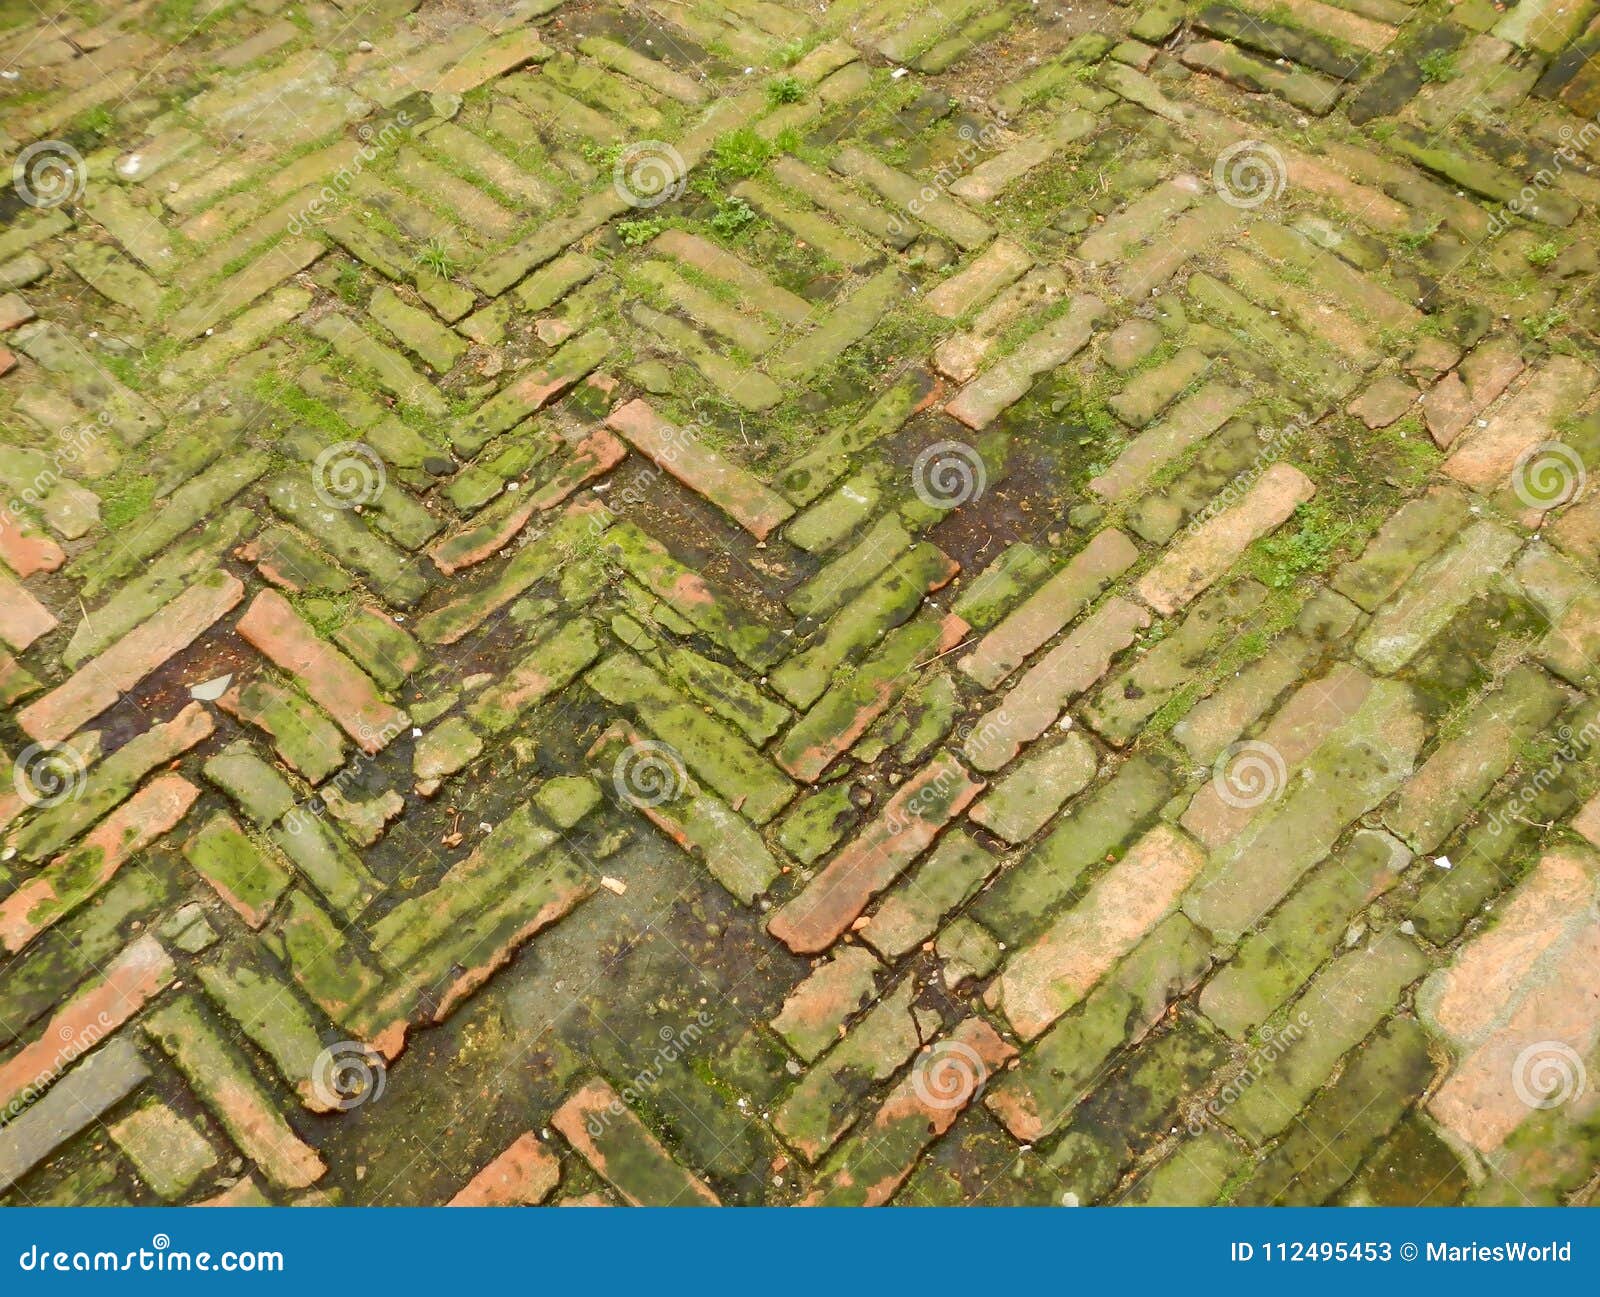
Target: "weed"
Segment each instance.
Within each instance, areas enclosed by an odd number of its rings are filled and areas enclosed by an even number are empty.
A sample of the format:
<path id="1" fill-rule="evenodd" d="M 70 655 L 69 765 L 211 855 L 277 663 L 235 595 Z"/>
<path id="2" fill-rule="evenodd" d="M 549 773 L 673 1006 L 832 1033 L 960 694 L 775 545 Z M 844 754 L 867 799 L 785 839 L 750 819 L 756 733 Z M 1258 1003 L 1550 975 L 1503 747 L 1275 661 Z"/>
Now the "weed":
<path id="1" fill-rule="evenodd" d="M 1313 502 L 1298 506 L 1294 516 L 1299 525 L 1294 531 L 1275 534 L 1264 539 L 1257 545 L 1256 575 L 1271 589 L 1284 589 L 1292 585 L 1304 574 L 1321 570 L 1346 537 L 1348 525 L 1335 519 L 1327 508 Z"/>
<path id="2" fill-rule="evenodd" d="M 767 108 L 777 108 L 784 104 L 796 104 L 806 97 L 806 87 L 797 77 L 783 76 L 773 78 L 767 84 Z"/>
<path id="3" fill-rule="evenodd" d="M 417 254 L 415 261 L 417 265 L 442 279 L 448 279 L 456 272 L 457 264 L 449 248 L 442 238 L 436 236 Z"/>
<path id="4" fill-rule="evenodd" d="M 622 156 L 626 145 L 622 143 L 615 143 L 603 145 L 591 140 L 584 140 L 580 149 L 585 159 L 602 170 L 613 169 Z"/>
<path id="5" fill-rule="evenodd" d="M 743 198 L 734 197 L 720 204 L 709 220 L 710 227 L 718 234 L 726 238 L 730 238 L 737 235 L 756 219 L 757 214 Z"/>
<path id="6" fill-rule="evenodd" d="M 1443 49 L 1431 51 L 1419 60 L 1418 67 L 1424 81 L 1432 83 L 1442 83 L 1455 79 L 1459 74 L 1454 52 Z"/>
<path id="7" fill-rule="evenodd" d="M 1521 330 L 1525 337 L 1531 341 L 1540 340 L 1567 320 L 1567 311 L 1553 307 L 1537 315 L 1525 317 L 1521 321 Z"/>
<path id="8" fill-rule="evenodd" d="M 346 264 L 339 267 L 333 283 L 333 291 L 346 303 L 353 306 L 363 306 L 365 297 L 366 285 L 365 278 L 358 267 L 353 264 Z"/>
<path id="9" fill-rule="evenodd" d="M 718 138 L 712 146 L 710 162 L 714 177 L 750 178 L 760 173 L 778 150 L 776 146 L 748 127 L 742 127 Z"/>
<path id="10" fill-rule="evenodd" d="M 1525 254 L 1526 260 L 1535 267 L 1542 268 L 1551 264 L 1560 255 L 1560 246 L 1553 240 L 1548 240 L 1528 250 Z"/>
<path id="11" fill-rule="evenodd" d="M 663 222 L 655 219 L 643 218 L 619 221 L 616 227 L 616 233 L 626 247 L 636 247 L 648 242 L 659 234 L 665 228 Z"/>
<path id="12" fill-rule="evenodd" d="M 1414 253 L 1424 246 L 1434 235 L 1440 227 L 1441 221 L 1435 220 L 1423 229 L 1399 235 L 1396 240 L 1397 245 L 1404 251 L 1408 253 Z"/>

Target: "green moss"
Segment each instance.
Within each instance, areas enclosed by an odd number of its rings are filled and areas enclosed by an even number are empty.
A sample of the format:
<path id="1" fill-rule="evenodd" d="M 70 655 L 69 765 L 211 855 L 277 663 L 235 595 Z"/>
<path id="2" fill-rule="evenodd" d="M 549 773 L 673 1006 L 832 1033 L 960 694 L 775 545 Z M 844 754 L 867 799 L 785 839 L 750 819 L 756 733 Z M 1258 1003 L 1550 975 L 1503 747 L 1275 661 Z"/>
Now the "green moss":
<path id="1" fill-rule="evenodd" d="M 154 500 L 157 484 L 155 479 L 134 471 L 120 471 L 110 478 L 96 485 L 95 489 L 100 498 L 101 521 L 107 531 L 114 532 L 138 520 L 148 512 Z"/>

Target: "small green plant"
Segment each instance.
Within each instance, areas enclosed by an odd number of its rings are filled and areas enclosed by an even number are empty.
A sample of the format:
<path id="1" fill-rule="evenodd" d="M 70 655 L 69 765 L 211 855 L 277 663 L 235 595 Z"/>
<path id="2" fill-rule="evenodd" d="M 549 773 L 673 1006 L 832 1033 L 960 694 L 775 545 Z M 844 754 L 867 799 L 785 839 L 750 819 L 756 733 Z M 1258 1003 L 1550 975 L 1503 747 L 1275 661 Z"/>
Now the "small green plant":
<path id="1" fill-rule="evenodd" d="M 790 75 L 781 75 L 768 82 L 766 89 L 766 96 L 769 107 L 775 108 L 782 105 L 800 102 L 804 98 L 805 88 L 802 82 Z"/>
<path id="2" fill-rule="evenodd" d="M 603 145 L 591 140 L 584 140 L 581 146 L 582 154 L 587 161 L 599 168 L 608 170 L 614 167 L 622 155 L 626 146 L 620 142 Z"/>
<path id="3" fill-rule="evenodd" d="M 1555 241 L 1551 240 L 1539 244 L 1525 252 L 1526 260 L 1532 265 L 1539 268 L 1543 268 L 1551 264 L 1560 254 L 1560 247 Z"/>
<path id="4" fill-rule="evenodd" d="M 441 278 L 450 278 L 458 267 L 449 248 L 442 238 L 436 236 L 418 253 L 415 259 L 418 266 Z"/>
<path id="5" fill-rule="evenodd" d="M 345 303 L 358 307 L 364 303 L 365 281 L 363 276 L 354 264 L 346 264 L 339 267 L 334 279 L 333 290 Z"/>
<path id="6" fill-rule="evenodd" d="M 1422 57 L 1417 64 L 1424 81 L 1432 83 L 1442 83 L 1455 79 L 1459 74 L 1454 51 L 1440 49 L 1432 51 Z"/>
<path id="7" fill-rule="evenodd" d="M 619 221 L 616 227 L 617 234 L 626 247 L 636 247 L 648 242 L 661 232 L 665 226 L 660 220 L 642 218 Z"/>
<path id="8" fill-rule="evenodd" d="M 742 127 L 718 138 L 713 145 L 711 160 L 713 172 L 718 176 L 749 178 L 759 174 L 776 152 L 776 147 L 749 127 Z"/>
<path id="9" fill-rule="evenodd" d="M 1400 249 L 1408 253 L 1414 253 L 1421 249 L 1434 235 L 1440 227 L 1441 221 L 1435 220 L 1424 229 L 1402 234 L 1396 238 L 1396 242 Z"/>
<path id="10" fill-rule="evenodd" d="M 1321 569 L 1344 538 L 1347 527 L 1331 517 L 1326 510 L 1301 504 L 1294 515 L 1300 526 L 1293 532 L 1272 535 L 1259 543 L 1260 561 L 1256 564 L 1258 576 L 1271 588 L 1283 589 L 1293 584 L 1301 575 Z"/>
<path id="11" fill-rule="evenodd" d="M 1525 337 L 1533 341 L 1541 340 L 1548 334 L 1565 322 L 1568 317 L 1566 311 L 1558 308 L 1551 308 L 1535 316 L 1524 317 L 1521 321 L 1521 329 Z"/>
<path id="12" fill-rule="evenodd" d="M 737 235 L 756 219 L 757 214 L 743 198 L 733 197 L 720 204 L 708 222 L 715 233 L 724 237 L 732 237 Z"/>
<path id="13" fill-rule="evenodd" d="M 110 109 L 102 104 L 88 110 L 80 119 L 80 125 L 83 131 L 104 139 L 108 137 L 115 131 L 117 123 L 115 117 Z"/>

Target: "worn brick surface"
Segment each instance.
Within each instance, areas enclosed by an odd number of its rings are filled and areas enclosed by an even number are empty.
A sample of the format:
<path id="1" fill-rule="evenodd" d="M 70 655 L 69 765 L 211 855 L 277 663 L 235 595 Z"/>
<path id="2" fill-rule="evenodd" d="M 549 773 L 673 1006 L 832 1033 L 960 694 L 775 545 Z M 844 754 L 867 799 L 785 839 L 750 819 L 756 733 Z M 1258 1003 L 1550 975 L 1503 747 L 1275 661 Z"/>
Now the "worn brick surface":
<path id="1" fill-rule="evenodd" d="M 1588 6 L 1323 0 L 1047 5 L 400 0 L 364 6 L 10 5 L 0 25 L 0 713 L 0 1200 L 23 1203 L 1593 1202 L 1596 1197 L 1600 802 L 1600 276 Z"/>

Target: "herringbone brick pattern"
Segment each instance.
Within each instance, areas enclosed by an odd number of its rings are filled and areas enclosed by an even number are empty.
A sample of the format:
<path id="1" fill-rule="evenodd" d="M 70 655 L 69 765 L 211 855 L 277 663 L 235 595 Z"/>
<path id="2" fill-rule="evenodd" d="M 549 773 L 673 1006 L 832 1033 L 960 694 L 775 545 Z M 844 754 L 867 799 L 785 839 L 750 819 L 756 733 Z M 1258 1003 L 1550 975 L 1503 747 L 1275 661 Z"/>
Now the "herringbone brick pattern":
<path id="1" fill-rule="evenodd" d="M 1588 1202 L 1600 1151 L 1600 674 L 1600 527 L 1585 468 L 1600 450 L 1596 229 L 1600 20 L 1591 1 L 1304 0 L 1072 5 L 740 0 L 140 3 L 0 17 L 0 140 L 14 173 L 0 204 L 0 753 L 16 777 L 0 787 L 0 1178 L 5 1202 L 1231 1203 Z"/>

